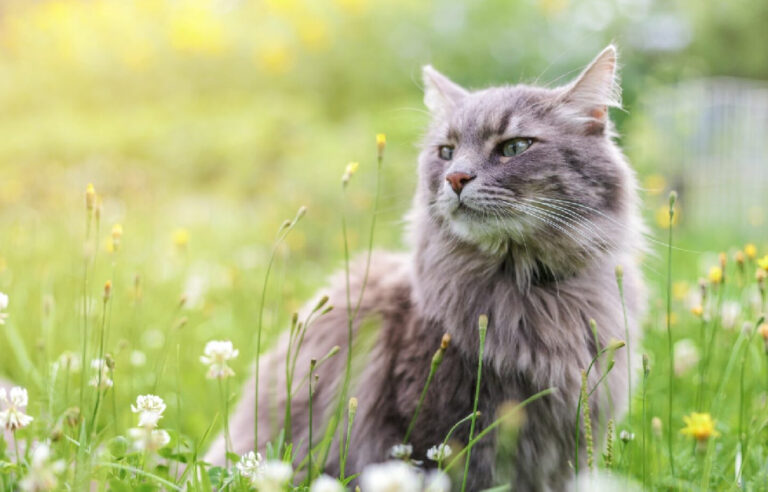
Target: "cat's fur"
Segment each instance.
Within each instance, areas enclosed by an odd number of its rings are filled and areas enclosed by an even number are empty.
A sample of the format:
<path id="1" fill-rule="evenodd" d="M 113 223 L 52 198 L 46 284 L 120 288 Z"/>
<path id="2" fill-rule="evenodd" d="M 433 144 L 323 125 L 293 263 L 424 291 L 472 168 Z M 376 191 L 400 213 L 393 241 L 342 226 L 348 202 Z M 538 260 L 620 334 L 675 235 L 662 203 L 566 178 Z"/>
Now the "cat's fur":
<path id="1" fill-rule="evenodd" d="M 429 67 L 424 67 L 425 102 L 433 117 L 419 159 L 418 187 L 410 216 L 410 255 L 375 252 L 360 312 L 354 324 L 357 338 L 363 330 L 378 330 L 378 338 L 363 367 L 356 371 L 350 396 L 358 397 L 359 407 L 352 434 L 347 474 L 360 472 L 366 464 L 386 460 L 391 446 L 402 441 L 443 332 L 452 335 L 452 342 L 430 388 L 411 438 L 415 459 L 423 459 L 428 448 L 442 441 L 451 425 L 471 413 L 478 360 L 478 316 L 485 313 L 489 320 L 479 405 L 479 430 L 492 423 L 502 402 L 522 400 L 549 387 L 558 391 L 529 405 L 519 436 L 514 466 L 514 490 L 563 490 L 570 479 L 576 447 L 574 434 L 581 373 L 595 356 L 596 348 L 588 320 L 596 320 L 600 346 L 626 336 L 614 267 L 622 265 L 632 349 L 636 347 L 645 293 L 636 260 L 643 243 L 633 174 L 614 140 L 607 107 L 619 106 L 615 50 L 611 45 L 570 85 L 553 89 L 518 85 L 468 92 Z M 346 288 L 342 274 L 325 290 L 336 309 L 310 326 L 298 363 L 298 382 L 307 372 L 310 358 L 319 359 L 337 344 L 342 352 L 321 366 L 314 408 L 316 436 L 320 436 L 327 418 L 336 402 L 347 351 Z M 259 451 L 283 426 L 285 337 L 261 361 Z M 620 417 L 627 403 L 627 348 L 617 351 L 615 367 L 591 399 L 592 422 Z M 492 433 L 472 450 L 468 489 L 477 491 L 494 483 L 496 438 Z M 239 454 L 253 449 L 253 382 L 245 385 L 243 398 L 231 420 L 233 449 Z M 308 399 L 305 385 L 293 401 L 293 442 L 301 443 L 300 456 L 306 455 Z M 534 144 L 524 153 L 505 159 L 495 150 L 498 142 L 514 137 L 534 137 Z M 458 171 L 477 175 L 457 197 L 445 174 Z M 362 287 L 365 262 L 359 261 L 351 266 L 353 300 Z M 224 444 L 220 437 L 207 455 L 210 461 L 223 462 Z M 334 444 L 326 470 L 336 475 L 339 465 L 338 451 Z M 452 161 L 438 158 L 439 145 L 455 146 Z M 469 427 L 463 424 L 454 437 L 466 441 Z M 590 389 L 602 373 L 601 368 L 590 373 Z"/>

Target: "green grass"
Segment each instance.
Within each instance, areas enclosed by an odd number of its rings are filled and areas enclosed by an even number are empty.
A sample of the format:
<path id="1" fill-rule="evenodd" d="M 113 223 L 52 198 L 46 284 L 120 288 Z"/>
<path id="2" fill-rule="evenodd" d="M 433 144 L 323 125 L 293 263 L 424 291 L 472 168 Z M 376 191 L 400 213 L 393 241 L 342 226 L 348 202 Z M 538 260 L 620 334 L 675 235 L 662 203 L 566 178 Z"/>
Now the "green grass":
<path id="1" fill-rule="evenodd" d="M 637 102 L 651 87 L 670 80 L 710 73 L 741 73 L 763 78 L 767 72 L 757 50 L 737 49 L 715 34 L 726 27 L 760 23 L 736 3 L 713 11 L 682 1 L 678 11 L 691 17 L 696 34 L 690 51 L 675 54 L 659 65 L 655 56 L 621 42 L 629 19 L 619 15 L 598 37 L 591 29 L 573 27 L 577 4 L 478 2 L 462 12 L 410 2 L 339 0 L 320 7 L 314 1 L 246 3 L 233 11 L 211 11 L 214 2 L 9 2 L 0 21 L 0 291 L 10 296 L 6 325 L 0 325 L 0 373 L 30 390 L 27 411 L 35 420 L 7 443 L 0 439 L 0 489 L 11 490 L 24 476 L 39 474 L 30 452 L 36 442 L 50 442 L 52 461 L 63 460 L 58 482 L 81 490 L 89 480 L 118 490 L 182 487 L 190 479 L 194 491 L 227 481 L 231 491 L 246 488 L 244 481 L 218 468 L 188 466 L 182 480 L 175 472 L 200 458 L 213 437 L 222 429 L 254 359 L 255 335 L 266 352 L 281 331 L 289 329 L 292 315 L 352 255 L 376 248 L 402 248 L 403 221 L 415 186 L 415 147 L 427 121 L 417 82 L 420 64 L 432 62 L 463 83 L 478 87 L 492 82 L 545 81 L 577 68 L 611 38 L 622 44 L 626 113 L 615 114 L 623 135 L 622 144 L 644 181 L 660 171 L 666 147 Z M 631 418 L 615 423 L 611 443 L 594 442 L 594 467 L 652 490 L 733 490 L 737 488 L 736 454 L 741 450 L 742 487 L 751 490 L 765 489 L 768 459 L 768 358 L 755 324 L 764 310 L 751 300 L 757 295 L 754 259 L 739 268 L 733 254 L 754 241 L 761 257 L 768 253 L 768 235 L 757 226 L 752 231 L 692 229 L 686 224 L 685 195 L 681 195 L 682 213 L 673 231 L 655 226 L 668 210 L 666 185 L 656 177 L 643 193 L 643 213 L 652 225 L 652 250 L 643 260 L 651 296 L 641 349 L 649 368 L 646 374 L 634 374 Z M 130 407 L 139 394 L 159 394 L 168 406 L 159 424 L 171 441 L 157 452 L 134 452 L 127 432 L 138 423 Z M 229 362 L 236 376 L 221 384 L 205 377 L 207 369 L 199 359 L 208 340 L 231 340 L 241 355 Z M 707 288 L 706 322 L 691 313 L 688 293 L 726 253 L 725 284 Z M 679 432 L 692 412 L 710 413 L 720 435 L 700 444 Z M 98 393 L 87 383 L 96 375 L 89 362 L 104 353 L 114 385 Z M 512 448 L 518 417 L 498 421 L 501 461 Z M 459 485 L 469 448 L 458 449 L 441 464 Z M 89 218 L 82 197 L 89 181 L 103 199 L 99 220 Z M 698 362 L 674 374 L 684 357 L 669 358 L 682 339 L 699 352 Z M 290 460 L 294 454 L 289 431 L 265 453 L 269 459 Z M 306 206 L 307 216 L 274 248 L 274 239 L 282 224 Z M 388 134 L 387 158 L 380 174 L 373 134 Z M 340 395 L 336 435 L 346 431 L 350 403 Z M 342 194 L 341 175 L 349 161 L 360 161 L 360 169 Z M 108 251 L 112 228 L 118 223 L 124 227 L 118 251 Z M 762 44 L 752 38 L 765 31 L 739 28 L 749 35 L 738 41 L 748 48 Z M 53 364 L 69 352 L 80 373 Z M 758 58 L 724 57 L 713 51 L 754 52 Z M 313 429 L 313 439 L 322 447 L 326 429 Z M 734 322 L 717 313 L 741 310 Z M 621 430 L 632 430 L 636 439 L 624 442 Z M 573 47 L 561 57 L 563 35 Z M 507 40 L 508 51 L 498 49 L 499 39 Z M 105 283 L 111 281 L 110 297 L 104 298 Z"/>

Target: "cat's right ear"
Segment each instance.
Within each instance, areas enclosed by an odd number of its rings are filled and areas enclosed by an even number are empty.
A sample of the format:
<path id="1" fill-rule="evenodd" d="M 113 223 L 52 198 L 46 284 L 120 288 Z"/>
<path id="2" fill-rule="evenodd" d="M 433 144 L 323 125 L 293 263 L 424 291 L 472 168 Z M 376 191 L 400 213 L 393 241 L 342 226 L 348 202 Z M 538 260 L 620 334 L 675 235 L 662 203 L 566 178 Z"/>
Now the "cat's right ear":
<path id="1" fill-rule="evenodd" d="M 468 93 L 465 89 L 458 85 L 436 70 L 430 64 L 423 67 L 422 72 L 425 89 L 424 96 L 424 103 L 434 117 L 444 117 L 448 115 Z"/>

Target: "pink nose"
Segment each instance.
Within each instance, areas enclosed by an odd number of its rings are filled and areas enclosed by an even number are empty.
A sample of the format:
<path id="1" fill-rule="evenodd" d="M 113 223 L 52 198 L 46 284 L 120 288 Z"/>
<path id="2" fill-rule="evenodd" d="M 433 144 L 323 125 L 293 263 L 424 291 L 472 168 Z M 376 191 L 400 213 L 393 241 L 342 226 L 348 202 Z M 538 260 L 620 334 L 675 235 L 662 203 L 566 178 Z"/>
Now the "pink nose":
<path id="1" fill-rule="evenodd" d="M 458 195 L 460 194 L 464 186 L 475 178 L 475 176 L 462 172 L 452 172 L 447 175 L 446 179 L 450 184 L 454 192 Z"/>

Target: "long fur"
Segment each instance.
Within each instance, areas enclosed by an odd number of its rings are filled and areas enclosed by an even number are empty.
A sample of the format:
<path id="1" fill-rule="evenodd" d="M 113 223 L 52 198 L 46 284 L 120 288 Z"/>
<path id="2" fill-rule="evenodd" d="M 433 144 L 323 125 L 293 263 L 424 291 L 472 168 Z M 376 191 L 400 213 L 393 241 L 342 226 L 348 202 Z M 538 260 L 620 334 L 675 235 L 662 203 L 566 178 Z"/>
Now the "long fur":
<path id="1" fill-rule="evenodd" d="M 519 434 L 513 469 L 515 490 L 563 490 L 573 474 L 569 462 L 585 448 L 574 438 L 581 376 L 598 350 L 588 320 L 596 320 L 599 346 L 626 338 L 614 267 L 622 265 L 632 350 L 637 347 L 645 293 L 636 258 L 643 247 L 634 175 L 615 142 L 605 106 L 615 105 L 615 50 L 610 46 L 572 83 L 556 90 L 518 85 L 467 92 L 430 67 L 425 70 L 426 98 L 433 117 L 419 159 L 419 183 L 409 220 L 410 253 L 375 252 L 360 312 L 354 322 L 355 338 L 376 337 L 376 341 L 357 369 L 350 395 L 358 397 L 359 407 L 352 434 L 347 474 L 358 473 L 369 463 L 386 460 L 390 446 L 401 442 L 429 370 L 431 358 L 444 332 L 452 335 L 452 343 L 431 386 L 411 438 L 415 459 L 424 459 L 427 449 L 442 441 L 452 424 L 471 413 L 478 360 L 478 315 L 490 317 L 480 397 L 479 429 L 489 426 L 505 401 L 520 401 L 551 386 L 558 391 L 531 404 Z M 310 359 L 319 359 L 337 344 L 342 352 L 320 367 L 313 426 L 321 430 L 336 405 L 348 348 L 345 278 L 338 274 L 323 292 L 337 308 L 309 328 L 298 362 L 297 384 L 306 375 Z M 262 360 L 259 401 L 260 443 L 253 443 L 254 385 L 249 381 L 231 421 L 233 451 L 239 453 L 263 448 L 282 429 L 287 341 L 286 336 Z M 594 422 L 621 417 L 627 402 L 627 350 L 618 350 L 614 368 L 590 399 Z M 469 490 L 479 490 L 495 483 L 496 436 L 492 433 L 472 450 Z M 299 445 L 299 456 L 306 456 L 309 401 L 303 388 L 292 402 L 293 441 Z M 498 155 L 498 143 L 513 137 L 533 137 L 529 150 L 510 158 Z M 445 174 L 459 171 L 476 175 L 458 197 L 446 182 Z M 352 265 L 351 289 L 353 300 L 362 287 L 365 265 L 361 259 Z M 224 461 L 224 441 L 220 437 L 208 453 L 208 460 L 219 464 Z M 328 473 L 338 474 L 339 455 L 336 441 L 326 464 Z M 442 144 L 454 147 L 453 160 L 442 161 L 437 150 Z M 596 384 L 604 368 L 599 367 L 590 374 L 590 388 Z M 454 438 L 467 442 L 468 426 L 460 427 Z"/>

